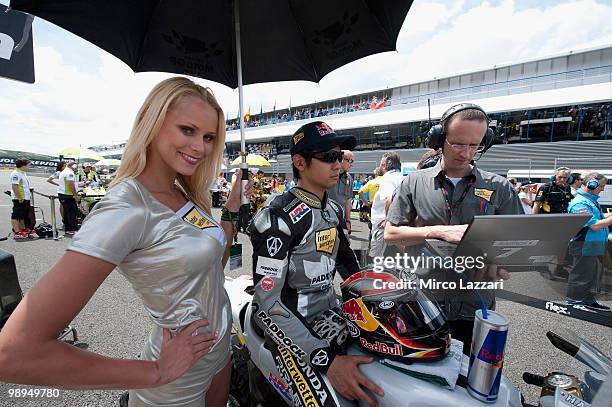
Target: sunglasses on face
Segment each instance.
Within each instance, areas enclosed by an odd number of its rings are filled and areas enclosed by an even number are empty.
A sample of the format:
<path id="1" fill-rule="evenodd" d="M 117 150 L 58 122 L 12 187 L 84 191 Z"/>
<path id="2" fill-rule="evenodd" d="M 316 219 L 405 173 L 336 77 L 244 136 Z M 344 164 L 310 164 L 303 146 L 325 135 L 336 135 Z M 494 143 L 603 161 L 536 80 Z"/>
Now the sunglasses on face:
<path id="1" fill-rule="evenodd" d="M 330 150 L 331 151 L 314 153 L 310 156 L 316 159 L 327 163 L 342 162 L 344 153 L 342 151 Z"/>
<path id="2" fill-rule="evenodd" d="M 354 160 L 353 159 L 345 158 L 342 160 L 345 161 L 351 164 L 355 163 L 354 162 Z"/>

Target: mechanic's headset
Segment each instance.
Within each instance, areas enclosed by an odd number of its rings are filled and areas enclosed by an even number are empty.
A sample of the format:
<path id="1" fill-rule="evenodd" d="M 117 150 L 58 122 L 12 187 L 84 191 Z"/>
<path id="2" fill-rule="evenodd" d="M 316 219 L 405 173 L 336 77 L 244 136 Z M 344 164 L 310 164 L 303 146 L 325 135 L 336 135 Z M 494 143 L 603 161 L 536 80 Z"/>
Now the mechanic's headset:
<path id="1" fill-rule="evenodd" d="M 590 180 L 586 183 L 585 184 L 588 190 L 592 190 L 591 191 L 596 189 L 600 186 L 599 181 L 604 178 L 604 176 L 600 174 L 595 177 L 595 178 Z"/>
<path id="2" fill-rule="evenodd" d="M 490 121 L 485 111 L 478 105 L 470 103 L 460 103 L 462 104 L 455 105 L 451 107 L 443 113 L 439 124 L 432 126 L 428 132 L 428 147 L 437 150 L 442 148 L 445 140 L 445 123 L 454 115 L 462 111 L 470 109 L 478 110 L 485 115 L 487 122 L 487 128 L 483 142 L 484 146 L 483 149 L 478 151 L 482 155 L 493 145 L 494 139 L 494 132 L 488 125 Z"/>

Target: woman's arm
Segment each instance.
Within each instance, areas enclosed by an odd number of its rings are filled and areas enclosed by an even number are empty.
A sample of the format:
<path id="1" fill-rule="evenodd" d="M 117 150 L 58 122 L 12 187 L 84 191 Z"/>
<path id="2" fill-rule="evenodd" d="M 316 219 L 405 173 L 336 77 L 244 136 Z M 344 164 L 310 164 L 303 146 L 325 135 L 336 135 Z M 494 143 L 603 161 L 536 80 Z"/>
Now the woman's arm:
<path id="1" fill-rule="evenodd" d="M 77 252 L 67 251 L 55 266 L 40 279 L 20 303 L 0 333 L 0 381 L 14 383 L 50 386 L 73 389 L 107 389 L 148 388 L 167 383 L 179 377 L 192 365 L 209 350 L 212 343 L 208 335 L 190 336 L 195 329 L 208 324 L 204 321 L 196 321 L 171 340 L 168 332 L 165 333 L 159 361 L 123 360 L 104 356 L 80 349 L 57 339 L 59 333 L 75 318 L 116 265 Z"/>

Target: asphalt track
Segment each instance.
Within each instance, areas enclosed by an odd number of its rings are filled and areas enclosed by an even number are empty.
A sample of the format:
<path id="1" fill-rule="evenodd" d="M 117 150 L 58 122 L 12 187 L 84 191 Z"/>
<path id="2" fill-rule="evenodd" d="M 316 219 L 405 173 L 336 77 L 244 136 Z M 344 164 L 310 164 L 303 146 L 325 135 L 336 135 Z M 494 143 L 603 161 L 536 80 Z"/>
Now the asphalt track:
<path id="1" fill-rule="evenodd" d="M 580 373 L 580 365 L 571 358 L 554 348 L 545 337 L 546 331 L 565 326 L 581 333 L 606 354 L 612 355 L 612 329 L 506 301 L 498 301 L 497 310 L 510 318 L 510 327 L 505 359 L 504 372 L 523 393 L 527 401 L 537 405 L 538 389 L 523 383 L 521 376 L 524 371 L 544 374 L 551 371 L 564 371 L 568 373 Z M 134 358 L 139 352 L 151 325 L 142 305 L 124 278 L 114 271 L 107 279 L 73 322 L 73 326 L 77 329 L 80 343 L 91 351 L 115 358 Z M 15 259 L 22 289 L 27 292 L 39 278 L 45 274 L 61 256 L 70 242 L 69 238 L 57 240 L 39 240 L 16 242 L 10 239 L 0 243 L 0 248 L 13 254 Z M 61 390 L 58 398 L 9 398 L 9 389 L 22 389 L 30 387 L 0 383 L 0 406 L 78 406 L 115 406 L 122 391 L 97 390 L 93 391 L 79 391 Z M 11 202 L 8 196 L 0 194 L 0 203 L 0 236 L 6 236 L 10 231 Z M 239 237 L 244 246 L 243 268 L 236 272 L 225 271 L 228 275 L 250 274 L 251 260 L 251 247 L 244 235 Z M 44 194 L 53 194 L 56 188 L 39 178 L 31 177 L 32 188 Z M 48 222 L 50 218 L 49 200 L 35 195 L 36 205 L 41 207 Z M 9 189 L 8 173 L 0 171 L 0 192 Z M 357 227 L 356 236 L 367 237 L 367 228 L 356 220 L 352 223 Z M 522 284 L 520 273 L 512 276 L 515 284 Z M 120 228 L 120 225 L 109 225 L 109 228 Z M 219 210 L 214 213 L 219 218 Z M 56 301 L 62 301 L 62 295 Z"/>

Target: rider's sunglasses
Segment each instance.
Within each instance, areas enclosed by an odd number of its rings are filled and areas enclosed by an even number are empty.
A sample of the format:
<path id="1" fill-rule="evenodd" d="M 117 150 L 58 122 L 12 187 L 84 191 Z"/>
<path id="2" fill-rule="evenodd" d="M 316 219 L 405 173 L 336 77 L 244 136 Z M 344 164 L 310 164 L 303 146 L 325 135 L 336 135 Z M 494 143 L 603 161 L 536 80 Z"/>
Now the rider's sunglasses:
<path id="1" fill-rule="evenodd" d="M 342 162 L 344 153 L 341 151 L 332 150 L 324 152 L 319 152 L 311 154 L 311 157 L 316 159 L 327 163 Z"/>

